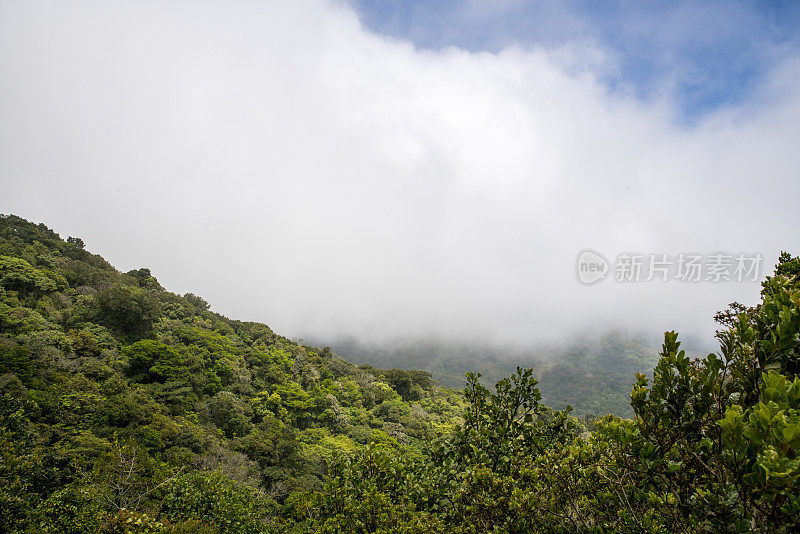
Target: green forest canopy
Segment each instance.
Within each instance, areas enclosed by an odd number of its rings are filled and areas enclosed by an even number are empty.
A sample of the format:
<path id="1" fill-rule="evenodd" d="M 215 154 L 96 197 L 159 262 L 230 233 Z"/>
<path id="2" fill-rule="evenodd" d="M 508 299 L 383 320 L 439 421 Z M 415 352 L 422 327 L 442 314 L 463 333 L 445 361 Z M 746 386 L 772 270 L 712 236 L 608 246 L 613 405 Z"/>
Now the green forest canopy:
<path id="1" fill-rule="evenodd" d="M 76 238 L 61 239 L 54 231 L 15 216 L 1 216 L 0 229 L 0 532 L 450 532 L 793 532 L 800 528 L 800 412 L 800 259 L 783 252 L 773 275 L 764 280 L 761 303 L 753 307 L 735 305 L 718 315 L 720 351 L 693 359 L 682 350 L 676 333 L 668 332 L 651 378 L 639 373 L 630 396 L 632 417 L 575 418 L 570 409 L 552 411 L 543 405 L 534 372 L 520 368 L 489 390 L 470 372 L 463 391 L 442 388 L 424 371 L 384 370 L 345 362 L 330 351 L 294 343 L 261 324 L 231 320 L 210 311 L 203 298 L 166 292 L 147 269 L 120 273 Z"/>

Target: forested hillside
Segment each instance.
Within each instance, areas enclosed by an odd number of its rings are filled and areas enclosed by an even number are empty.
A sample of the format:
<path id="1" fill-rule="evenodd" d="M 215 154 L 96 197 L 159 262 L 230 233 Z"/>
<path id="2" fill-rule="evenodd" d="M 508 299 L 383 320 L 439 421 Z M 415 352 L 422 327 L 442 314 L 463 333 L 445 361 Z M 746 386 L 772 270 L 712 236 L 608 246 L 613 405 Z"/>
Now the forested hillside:
<path id="1" fill-rule="evenodd" d="M 465 372 L 481 372 L 483 385 L 490 385 L 514 372 L 516 367 L 533 368 L 545 405 L 561 409 L 571 404 L 576 415 L 589 416 L 612 414 L 624 417 L 632 417 L 629 393 L 635 381 L 635 373 L 650 373 L 658 359 L 658 349 L 621 332 L 609 332 L 599 337 L 575 340 L 552 346 L 544 345 L 527 349 L 514 346 L 495 346 L 472 343 L 456 343 L 433 339 L 366 344 L 350 338 L 329 343 L 335 352 L 351 362 L 369 364 L 379 367 L 392 366 L 425 370 L 442 385 L 450 387 L 463 387 Z"/>
<path id="2" fill-rule="evenodd" d="M 719 315 L 719 353 L 691 357 L 682 350 L 676 332 L 666 332 L 657 364 L 650 375 L 636 374 L 630 398 L 632 418 L 576 419 L 571 412 L 546 409 L 533 370 L 518 368 L 488 389 L 470 372 L 463 392 L 442 388 L 424 371 L 383 370 L 344 362 L 330 351 L 294 343 L 261 324 L 231 320 L 214 313 L 201 297 L 166 292 L 146 268 L 121 274 L 99 256 L 87 252 L 79 238 L 62 239 L 49 229 L 14 216 L 1 216 L 0 229 L 0 532 L 226 533 L 299 532 L 513 533 L 544 532 L 796 532 L 800 527 L 800 260 L 783 253 L 774 274 L 763 281 L 762 302 L 753 308 L 737 304 Z"/>
<path id="3" fill-rule="evenodd" d="M 164 522 L 180 524 L 183 517 L 213 521 L 221 531 L 256 530 L 295 493 L 321 489 L 327 461 L 338 452 L 353 452 L 359 444 L 376 443 L 418 451 L 419 444 L 451 430 L 461 414 L 462 393 L 440 388 L 423 372 L 359 368 L 334 356 L 330 350 L 301 346 L 274 333 L 267 325 L 230 320 L 210 311 L 204 299 L 191 294 L 180 296 L 164 290 L 146 268 L 121 274 L 99 256 L 87 252 L 79 238 L 60 239 L 55 232 L 12 215 L 0 217 L 0 392 L 2 397 L 0 443 L 0 531 L 86 532 L 105 526 L 118 510 L 153 510 Z"/>

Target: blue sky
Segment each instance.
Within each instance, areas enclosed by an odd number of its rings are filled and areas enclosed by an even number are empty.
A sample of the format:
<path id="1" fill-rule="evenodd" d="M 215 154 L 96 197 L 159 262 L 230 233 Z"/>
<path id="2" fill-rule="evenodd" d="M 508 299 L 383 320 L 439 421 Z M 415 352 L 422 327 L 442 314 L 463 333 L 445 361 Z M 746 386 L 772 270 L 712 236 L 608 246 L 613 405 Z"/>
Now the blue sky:
<path id="1" fill-rule="evenodd" d="M 435 50 L 454 46 L 472 51 L 496 52 L 510 46 L 557 48 L 565 46 L 598 47 L 608 55 L 614 68 L 599 69 L 595 75 L 612 90 L 630 93 L 641 99 L 668 98 L 672 100 L 680 117 L 691 124 L 712 110 L 740 103 L 755 96 L 763 80 L 773 67 L 800 49 L 800 1 L 729 1 L 725 2 L 633 1 L 606 2 L 571 0 L 560 2 L 516 0 L 349 0 L 365 25 L 372 31 L 410 41 L 420 48 Z"/>

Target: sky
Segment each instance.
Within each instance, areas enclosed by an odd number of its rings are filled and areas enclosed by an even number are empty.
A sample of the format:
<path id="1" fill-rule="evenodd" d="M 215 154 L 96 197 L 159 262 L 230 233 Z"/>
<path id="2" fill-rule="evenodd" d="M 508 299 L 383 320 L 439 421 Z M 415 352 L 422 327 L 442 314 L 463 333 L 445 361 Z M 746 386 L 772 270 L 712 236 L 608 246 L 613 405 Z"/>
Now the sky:
<path id="1" fill-rule="evenodd" d="M 661 280 L 621 282 L 614 280 L 621 257 L 663 257 L 761 254 L 763 275 L 782 249 L 800 253 L 800 89 L 799 8 L 793 3 L 741 2 L 394 2 L 298 0 L 291 2 L 135 2 L 0 0 L 0 211 L 47 224 L 65 237 L 76 236 L 122 271 L 147 266 L 168 290 L 202 295 L 216 311 L 234 318 L 264 322 L 286 336 L 325 339 L 350 336 L 367 341 L 434 336 L 453 340 L 526 345 L 619 328 L 651 333 L 673 330 L 711 338 L 714 312 L 737 300 L 751 305 L 758 300 L 759 282 Z M 587 248 L 599 253 L 610 267 L 607 278 L 587 286 L 576 275 L 578 255 Z"/>
<path id="2" fill-rule="evenodd" d="M 488 51 L 496 53 L 508 47 L 581 48 L 594 51 L 605 60 L 605 69 L 594 68 L 594 73 L 610 89 L 643 99 L 666 98 L 675 102 L 677 118 L 693 125 L 705 114 L 720 107 L 739 104 L 754 96 L 764 77 L 780 61 L 797 53 L 800 39 L 800 3 L 795 1 L 705 2 L 673 1 L 621 1 L 607 2 L 566 0 L 551 2 L 516 0 L 424 0 L 351 0 L 362 22 L 373 32 L 411 41 L 421 49 L 440 50 L 454 46 L 473 52 Z"/>

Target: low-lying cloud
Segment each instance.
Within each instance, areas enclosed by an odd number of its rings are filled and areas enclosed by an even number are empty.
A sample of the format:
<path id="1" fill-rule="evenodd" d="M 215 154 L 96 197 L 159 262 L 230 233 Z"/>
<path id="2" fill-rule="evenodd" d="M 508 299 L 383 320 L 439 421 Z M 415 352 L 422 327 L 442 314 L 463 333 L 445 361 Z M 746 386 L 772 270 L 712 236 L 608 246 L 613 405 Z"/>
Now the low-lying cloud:
<path id="1" fill-rule="evenodd" d="M 0 4 L 0 211 L 47 223 L 63 235 L 76 235 L 122 270 L 147 266 L 169 290 L 203 294 L 216 310 L 236 318 L 263 321 L 289 336 L 384 338 L 432 336 L 531 343 L 616 327 L 647 331 L 672 329 L 711 334 L 713 313 L 734 299 L 752 303 L 758 298 L 758 283 L 600 283 L 587 288 L 575 279 L 577 252 L 590 247 L 612 258 L 621 252 L 660 253 L 761 252 L 768 267 L 782 248 L 800 249 L 800 127 L 800 58 L 784 61 L 765 81 L 757 97 L 738 107 L 715 111 L 690 128 L 680 122 L 669 98 L 646 102 L 611 91 L 601 83 L 600 69 L 613 68 L 602 49 L 512 47 L 495 54 L 459 50 L 421 51 L 409 43 L 371 34 L 347 6 L 317 1 L 216 3 L 209 2 L 55 3 L 29 1 Z"/>

